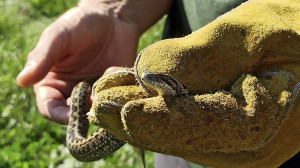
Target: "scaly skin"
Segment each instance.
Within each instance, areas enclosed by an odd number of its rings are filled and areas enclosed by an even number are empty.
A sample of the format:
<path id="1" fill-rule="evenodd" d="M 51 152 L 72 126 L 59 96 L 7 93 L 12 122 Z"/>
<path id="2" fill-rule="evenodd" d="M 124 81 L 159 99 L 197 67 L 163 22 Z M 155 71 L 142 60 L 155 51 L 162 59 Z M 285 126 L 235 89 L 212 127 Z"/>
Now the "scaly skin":
<path id="1" fill-rule="evenodd" d="M 71 114 L 70 123 L 69 121 L 67 136 L 67 145 L 69 150 L 73 157 L 80 161 L 95 161 L 113 153 L 126 143 L 103 129 L 100 129 L 88 137 L 87 135 L 89 123 L 87 116 L 93 114 L 87 114 L 88 110 L 88 98 L 92 91 L 92 85 L 98 78 L 90 78 L 81 82 L 76 86 L 74 88 L 72 93 Z M 176 79 L 170 76 L 156 73 L 144 72 L 141 80 L 146 86 L 156 90 L 158 94 L 168 96 L 179 96 L 188 94 L 187 89 Z M 141 150 L 142 157 L 144 168 L 145 166 L 144 153 L 142 149 Z M 117 73 L 124 73 L 124 71 L 121 71 Z M 132 71 L 126 70 L 132 74 Z M 112 103 L 111 101 L 106 103 Z"/>
<path id="2" fill-rule="evenodd" d="M 124 142 L 120 140 L 116 137 L 105 130 L 104 129 L 100 129 L 91 135 L 87 136 L 89 126 L 89 122 L 86 114 L 88 111 L 88 99 L 91 93 L 91 88 L 93 84 L 97 78 L 90 78 L 81 82 L 73 89 L 72 96 L 71 111 L 71 115 L 68 127 L 66 142 L 69 150 L 73 157 L 80 161 L 88 162 L 91 161 L 95 161 L 105 157 L 111 154 L 117 150 L 124 145 Z"/>

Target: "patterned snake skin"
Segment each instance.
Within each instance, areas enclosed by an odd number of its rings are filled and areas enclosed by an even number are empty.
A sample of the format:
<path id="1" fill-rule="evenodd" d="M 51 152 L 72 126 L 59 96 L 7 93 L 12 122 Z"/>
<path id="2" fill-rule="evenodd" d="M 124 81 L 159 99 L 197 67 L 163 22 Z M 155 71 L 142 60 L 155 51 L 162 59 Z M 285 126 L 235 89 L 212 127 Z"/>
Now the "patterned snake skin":
<path id="1" fill-rule="evenodd" d="M 105 130 L 104 129 L 100 129 L 89 136 L 87 136 L 88 131 L 89 127 L 89 122 L 86 113 L 89 111 L 88 106 L 88 99 L 91 93 L 92 84 L 96 81 L 97 78 L 90 78 L 81 82 L 76 86 L 74 88 L 72 94 L 71 111 L 71 115 L 68 127 L 66 142 L 69 150 L 73 157 L 80 161 L 88 162 L 91 161 L 95 161 L 105 157 L 111 154 L 123 146 L 125 142 L 119 139 Z"/>

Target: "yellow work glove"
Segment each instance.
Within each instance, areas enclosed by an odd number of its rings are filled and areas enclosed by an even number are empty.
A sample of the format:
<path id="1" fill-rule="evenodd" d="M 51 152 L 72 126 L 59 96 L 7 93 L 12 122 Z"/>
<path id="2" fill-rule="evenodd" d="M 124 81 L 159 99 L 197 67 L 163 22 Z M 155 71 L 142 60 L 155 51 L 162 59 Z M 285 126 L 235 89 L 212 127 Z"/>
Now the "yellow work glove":
<path id="1" fill-rule="evenodd" d="M 100 79 L 94 84 L 93 91 L 94 100 L 91 110 L 94 116 L 88 117 L 90 121 L 106 129 L 117 137 L 134 145 L 148 150 L 181 157 L 194 163 L 217 167 L 274 167 L 279 166 L 299 151 L 300 147 L 300 109 L 299 105 L 300 67 L 300 1 L 294 0 L 252 0 L 242 5 L 188 36 L 181 38 L 164 40 L 156 43 L 143 50 L 137 59 L 135 67 L 131 69 L 123 69 Z"/>

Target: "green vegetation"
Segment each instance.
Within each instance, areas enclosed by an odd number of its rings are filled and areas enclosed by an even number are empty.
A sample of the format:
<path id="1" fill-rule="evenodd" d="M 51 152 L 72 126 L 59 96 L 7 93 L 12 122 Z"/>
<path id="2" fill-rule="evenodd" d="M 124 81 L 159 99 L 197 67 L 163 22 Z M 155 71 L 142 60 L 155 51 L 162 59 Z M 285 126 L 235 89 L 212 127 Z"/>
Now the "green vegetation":
<path id="1" fill-rule="evenodd" d="M 65 139 L 66 127 L 56 124 L 45 119 L 38 112 L 35 102 L 35 96 L 32 88 L 21 88 L 16 85 L 15 78 L 22 69 L 25 63 L 27 55 L 34 47 L 43 29 L 68 9 L 76 5 L 78 0 L 0 0 L 0 64 L 0 129 L 0 167 L 6 168 L 11 167 L 23 168 L 36 167 L 98 167 L 134 167 L 141 167 L 142 163 L 139 153 L 139 149 L 134 148 L 130 145 L 126 145 L 110 157 L 105 160 L 101 160 L 93 163 L 82 163 L 77 161 L 71 157 L 65 145 Z M 162 20 L 142 36 L 140 43 L 139 50 L 153 42 L 160 39 L 164 21 Z M 153 167 L 153 153 L 147 151 L 146 158 L 148 168 Z"/>

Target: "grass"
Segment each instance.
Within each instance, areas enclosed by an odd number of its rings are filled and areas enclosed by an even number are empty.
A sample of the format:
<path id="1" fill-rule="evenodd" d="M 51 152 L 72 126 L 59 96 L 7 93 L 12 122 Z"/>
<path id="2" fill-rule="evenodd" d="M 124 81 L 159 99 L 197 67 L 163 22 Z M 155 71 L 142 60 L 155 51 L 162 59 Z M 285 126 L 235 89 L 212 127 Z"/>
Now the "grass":
<path id="1" fill-rule="evenodd" d="M 35 96 L 32 88 L 21 88 L 16 85 L 15 78 L 22 69 L 25 63 L 27 54 L 33 49 L 43 29 L 68 9 L 76 5 L 78 0 L 0 0 L 0 60 L 1 64 L 0 69 L 0 141 L 0 168 L 13 167 L 19 168 L 40 167 L 65 167 L 88 167 L 106 167 L 110 168 L 125 167 L 135 168 L 143 166 L 139 154 L 139 150 L 129 145 L 126 145 L 105 160 L 101 160 L 91 163 L 82 163 L 77 161 L 71 157 L 65 145 L 66 127 L 61 125 L 56 124 L 43 118 L 39 113 L 35 103 Z M 152 43 L 160 39 L 164 21 L 162 19 L 160 22 L 145 33 L 141 38 L 139 46 L 139 50 Z M 152 168 L 154 162 L 153 153 L 147 152 L 146 157 L 147 167 Z"/>

